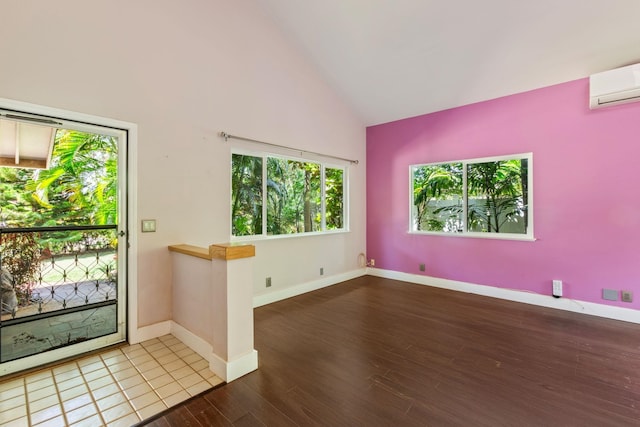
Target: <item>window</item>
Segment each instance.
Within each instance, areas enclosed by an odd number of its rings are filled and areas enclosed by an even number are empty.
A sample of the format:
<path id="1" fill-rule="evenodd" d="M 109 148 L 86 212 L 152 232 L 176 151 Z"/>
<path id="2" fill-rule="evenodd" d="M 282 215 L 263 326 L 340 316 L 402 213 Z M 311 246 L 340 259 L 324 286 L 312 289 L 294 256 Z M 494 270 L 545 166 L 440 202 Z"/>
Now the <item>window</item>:
<path id="1" fill-rule="evenodd" d="M 331 167 L 315 161 L 297 160 L 274 156 L 259 156 L 235 153 L 232 156 L 231 180 L 232 184 L 231 207 L 232 237 L 270 235 L 270 236 L 339 230 L 345 229 L 345 169 L 340 167 Z"/>
<path id="2" fill-rule="evenodd" d="M 475 236 L 481 237 L 516 238 L 533 239 L 532 192 L 532 153 L 523 154 L 483 159 L 476 159 L 446 163 L 418 165 L 411 166 L 411 232 Z"/>

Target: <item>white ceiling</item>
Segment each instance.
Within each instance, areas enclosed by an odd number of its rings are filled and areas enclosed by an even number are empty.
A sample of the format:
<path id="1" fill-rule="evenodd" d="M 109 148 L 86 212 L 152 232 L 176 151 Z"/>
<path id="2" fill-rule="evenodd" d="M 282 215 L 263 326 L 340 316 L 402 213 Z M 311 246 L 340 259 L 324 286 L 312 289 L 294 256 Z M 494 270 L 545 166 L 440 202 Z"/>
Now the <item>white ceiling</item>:
<path id="1" fill-rule="evenodd" d="M 586 77 L 593 73 L 640 62 L 640 1 L 636 0 L 465 0 L 255 0 L 276 22 L 282 30 L 318 68 L 368 126 L 441 110 Z"/>

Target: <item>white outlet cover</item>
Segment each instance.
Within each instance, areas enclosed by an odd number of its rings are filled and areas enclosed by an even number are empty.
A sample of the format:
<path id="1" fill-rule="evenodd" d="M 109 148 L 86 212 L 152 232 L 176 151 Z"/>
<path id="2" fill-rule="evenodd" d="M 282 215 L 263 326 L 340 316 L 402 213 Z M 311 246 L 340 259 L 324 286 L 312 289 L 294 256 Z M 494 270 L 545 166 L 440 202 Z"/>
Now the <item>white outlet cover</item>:
<path id="1" fill-rule="evenodd" d="M 142 232 L 155 232 L 156 230 L 156 220 L 152 219 L 148 220 L 142 220 Z"/>
<path id="2" fill-rule="evenodd" d="M 561 280 L 553 280 L 553 290 L 552 294 L 555 296 L 559 296 L 558 297 L 563 295 L 563 284 Z"/>

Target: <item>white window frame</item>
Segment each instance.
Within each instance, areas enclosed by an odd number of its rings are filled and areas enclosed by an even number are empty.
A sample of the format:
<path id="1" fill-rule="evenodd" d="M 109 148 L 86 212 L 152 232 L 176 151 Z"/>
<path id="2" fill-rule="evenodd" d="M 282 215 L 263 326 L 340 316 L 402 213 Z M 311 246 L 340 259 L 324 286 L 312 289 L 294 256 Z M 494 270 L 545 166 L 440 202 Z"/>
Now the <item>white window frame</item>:
<path id="1" fill-rule="evenodd" d="M 535 241 L 534 232 L 534 220 L 533 157 L 533 152 L 508 155 L 460 160 L 444 161 L 411 165 L 409 167 L 409 234 L 432 235 L 454 237 L 466 237 L 492 239 L 512 240 Z M 510 160 L 526 158 L 528 162 L 527 191 L 528 202 L 527 207 L 528 222 L 526 233 L 490 232 L 478 232 L 468 231 L 467 217 L 468 213 L 467 192 L 467 166 L 472 164 Z M 414 192 L 414 171 L 419 167 L 458 163 L 462 164 L 463 174 L 463 186 L 462 190 L 463 204 L 463 211 L 462 215 L 463 227 L 463 232 L 449 232 L 416 230 L 415 217 Z"/>
<path id="2" fill-rule="evenodd" d="M 230 168 L 229 177 L 232 171 L 233 155 L 242 155 L 262 158 L 262 233 L 258 234 L 243 236 L 237 236 L 233 235 L 233 215 L 231 203 L 229 205 L 230 242 L 265 240 L 302 237 L 345 233 L 349 232 L 349 169 L 347 166 L 329 162 L 325 162 L 316 158 L 312 158 L 289 156 L 263 151 L 259 151 L 236 149 L 232 149 L 230 156 Z M 267 158 L 274 158 L 305 163 L 315 163 L 320 165 L 321 187 L 321 230 L 317 231 L 273 235 L 267 233 Z M 343 171 L 343 227 L 339 229 L 335 229 L 327 230 L 326 225 L 326 168 L 335 169 L 339 169 Z M 232 196 L 233 184 L 230 179 L 229 186 L 229 195 Z"/>

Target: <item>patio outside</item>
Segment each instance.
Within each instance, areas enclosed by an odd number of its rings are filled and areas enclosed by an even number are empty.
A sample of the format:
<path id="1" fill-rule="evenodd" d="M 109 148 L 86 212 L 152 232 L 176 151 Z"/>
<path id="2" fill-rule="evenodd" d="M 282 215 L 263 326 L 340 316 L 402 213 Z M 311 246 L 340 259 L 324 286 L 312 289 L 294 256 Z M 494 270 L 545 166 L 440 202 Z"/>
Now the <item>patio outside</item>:
<path id="1" fill-rule="evenodd" d="M 8 277 L 12 279 L 11 288 L 2 287 L 2 312 L 0 320 L 0 361 L 4 362 L 116 332 L 117 326 L 116 310 L 117 294 L 117 261 L 115 249 L 108 247 L 96 247 L 80 246 L 76 245 L 67 247 L 76 253 L 63 252 L 54 255 L 46 248 L 38 248 L 40 254 L 34 276 L 37 280 L 25 283 L 17 280 L 5 270 L 0 258 L 4 286 Z M 39 241 L 46 241 L 46 233 L 38 233 Z M 104 235 L 105 231 L 92 231 L 85 234 L 97 233 Z M 3 251 L 2 256 L 6 257 L 11 252 Z M 115 230 L 111 230 L 108 234 L 115 234 Z M 10 233 L 3 233 L 3 239 Z"/>

